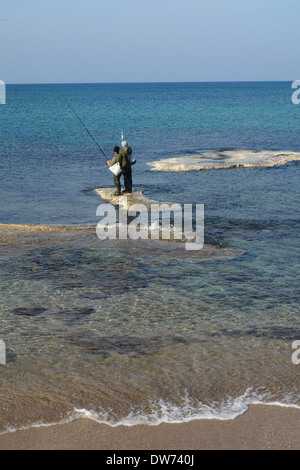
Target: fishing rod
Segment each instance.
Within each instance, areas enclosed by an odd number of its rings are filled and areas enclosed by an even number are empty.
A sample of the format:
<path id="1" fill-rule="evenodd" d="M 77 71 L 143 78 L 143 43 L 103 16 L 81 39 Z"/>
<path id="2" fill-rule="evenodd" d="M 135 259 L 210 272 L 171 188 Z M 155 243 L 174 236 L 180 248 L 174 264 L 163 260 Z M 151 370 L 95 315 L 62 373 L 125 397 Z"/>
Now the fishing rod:
<path id="1" fill-rule="evenodd" d="M 86 131 L 92 139 L 95 144 L 96 144 L 98 148 L 106 159 L 107 162 L 108 158 L 98 143 L 90 132 L 82 121 L 81 119 L 69 103 L 66 100 L 66 103 L 69 107 L 80 122 Z"/>
<path id="2" fill-rule="evenodd" d="M 121 108 L 121 139 L 123 142 L 124 138 L 123 122 L 123 108 L 122 95 L 120 91 Z"/>

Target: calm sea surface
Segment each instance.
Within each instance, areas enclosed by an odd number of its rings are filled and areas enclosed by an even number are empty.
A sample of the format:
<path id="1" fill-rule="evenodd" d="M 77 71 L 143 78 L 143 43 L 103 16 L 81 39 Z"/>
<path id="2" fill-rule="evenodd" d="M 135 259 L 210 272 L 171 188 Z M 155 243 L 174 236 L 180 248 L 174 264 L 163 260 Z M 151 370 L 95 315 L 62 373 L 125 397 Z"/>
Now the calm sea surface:
<path id="1" fill-rule="evenodd" d="M 292 341 L 300 340 L 299 321 L 299 167 L 298 161 L 275 167 L 236 168 L 185 172 L 156 172 L 146 163 L 165 158 L 193 155 L 206 150 L 253 150 L 300 151 L 300 108 L 292 104 L 290 82 L 252 83 L 213 83 L 14 85 L 7 86 L 7 104 L 0 107 L 0 295 L 0 338 L 6 344 L 6 365 L 0 365 L 1 398 L 0 431 L 41 423 L 52 423 L 84 416 L 114 424 L 152 423 L 208 417 L 233 418 L 246 410 L 249 403 L 262 402 L 299 406 L 299 366 L 292 362 Z M 179 243 L 132 240 L 100 241 L 96 235 L 96 208 L 102 201 L 95 188 L 113 186 L 112 177 L 105 164 L 105 159 L 67 105 L 67 99 L 108 156 L 112 157 L 114 145 L 120 145 L 121 125 L 121 96 L 123 104 L 124 133 L 138 161 L 133 170 L 133 188 L 143 190 L 145 197 L 158 201 L 205 204 L 205 250 L 188 253 Z"/>

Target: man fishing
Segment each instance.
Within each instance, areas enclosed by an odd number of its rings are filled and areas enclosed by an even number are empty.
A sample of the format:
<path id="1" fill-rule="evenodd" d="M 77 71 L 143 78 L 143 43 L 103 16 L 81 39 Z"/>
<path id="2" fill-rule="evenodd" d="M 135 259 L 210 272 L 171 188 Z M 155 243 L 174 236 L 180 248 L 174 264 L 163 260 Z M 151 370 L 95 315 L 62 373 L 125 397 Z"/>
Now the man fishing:
<path id="1" fill-rule="evenodd" d="M 114 156 L 111 160 L 107 158 L 104 152 L 98 143 L 82 121 L 81 119 L 72 107 L 68 102 L 66 102 L 68 106 L 80 122 L 84 128 L 105 158 L 107 163 L 114 175 L 114 183 L 116 187 L 116 192 L 113 194 L 116 196 L 121 196 L 121 184 L 120 179 L 123 172 L 125 189 L 122 194 L 131 193 L 132 191 L 132 175 L 131 166 L 137 161 L 132 159 L 131 155 L 133 150 L 129 147 L 127 142 L 123 140 L 122 143 L 123 150 L 121 155 L 119 146 L 114 146 Z M 112 167 L 117 164 L 118 163 L 117 168 L 113 169 Z M 123 138 L 123 130 L 122 132 L 122 140 Z"/>
<path id="2" fill-rule="evenodd" d="M 132 149 L 128 146 L 128 142 L 123 140 L 121 143 L 122 147 L 120 154 L 122 158 L 122 162 L 121 163 L 125 189 L 124 188 L 123 194 L 130 193 L 132 193 L 132 171 L 131 167 L 134 163 L 135 165 L 136 160 L 132 159 Z"/>
<path id="3" fill-rule="evenodd" d="M 121 166 L 122 169 L 122 157 L 120 154 L 120 149 L 117 145 L 114 148 L 114 157 L 110 160 L 105 161 L 110 168 L 118 162 Z M 113 180 L 116 187 L 116 190 L 114 194 L 116 196 L 120 196 L 121 194 L 121 184 L 120 180 L 122 173 L 121 171 L 118 175 L 114 174 L 114 176 Z"/>

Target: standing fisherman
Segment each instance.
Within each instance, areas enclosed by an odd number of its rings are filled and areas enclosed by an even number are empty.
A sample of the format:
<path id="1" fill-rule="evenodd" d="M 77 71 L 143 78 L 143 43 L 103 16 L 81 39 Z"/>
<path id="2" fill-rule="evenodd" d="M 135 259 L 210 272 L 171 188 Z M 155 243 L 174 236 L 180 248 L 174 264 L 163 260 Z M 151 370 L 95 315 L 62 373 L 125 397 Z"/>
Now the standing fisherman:
<path id="1" fill-rule="evenodd" d="M 122 157 L 120 154 L 120 148 L 117 146 L 114 147 L 114 156 L 112 160 L 108 159 L 106 155 L 98 143 L 77 114 L 69 103 L 66 101 L 68 106 L 80 122 L 93 141 L 97 146 L 100 151 L 106 160 L 106 162 L 110 168 L 114 175 L 114 183 L 116 187 L 116 192 L 113 194 L 116 196 L 121 196 L 121 185 L 120 180 L 122 173 Z M 130 155 L 132 152 L 130 148 Z M 123 139 L 123 133 L 122 136 Z"/>
<path id="2" fill-rule="evenodd" d="M 132 149 L 128 146 L 128 142 L 124 140 L 123 119 L 123 104 L 122 95 L 120 92 L 121 104 L 121 135 L 122 143 L 121 141 L 122 150 L 119 152 L 122 157 L 122 164 L 121 162 L 125 190 L 124 188 L 123 194 L 132 193 L 132 171 L 131 166 L 135 164 L 136 160 L 132 158 Z"/>
<path id="3" fill-rule="evenodd" d="M 107 163 L 109 167 L 111 167 L 117 163 L 119 163 L 121 166 L 122 169 L 122 157 L 120 153 L 120 148 L 117 146 L 115 146 L 114 149 L 114 158 L 113 156 L 112 160 L 107 160 L 106 164 Z M 121 194 L 121 184 L 120 180 L 122 173 L 121 171 L 118 175 L 114 174 L 114 183 L 116 187 L 116 192 L 113 194 L 116 196 L 120 196 Z"/>
<path id="4" fill-rule="evenodd" d="M 121 163 L 125 189 L 124 189 L 123 193 L 132 193 L 132 171 L 131 166 L 135 164 L 136 160 L 132 158 L 132 149 L 128 146 L 128 142 L 127 141 L 123 141 L 121 142 L 122 148 L 120 154 L 122 158 L 122 162 Z"/>

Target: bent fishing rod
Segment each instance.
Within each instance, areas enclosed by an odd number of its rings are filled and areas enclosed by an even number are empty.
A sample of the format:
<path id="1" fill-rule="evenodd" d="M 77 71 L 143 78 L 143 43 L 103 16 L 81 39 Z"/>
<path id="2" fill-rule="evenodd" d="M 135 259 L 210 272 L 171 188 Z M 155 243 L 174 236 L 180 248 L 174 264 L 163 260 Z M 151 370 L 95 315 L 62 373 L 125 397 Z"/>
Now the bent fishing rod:
<path id="1" fill-rule="evenodd" d="M 69 103 L 69 102 L 65 100 L 66 102 L 66 103 L 72 111 L 82 125 L 86 131 L 92 139 L 93 141 L 97 146 L 100 151 L 103 155 L 105 157 L 106 161 L 109 160 L 108 158 L 98 143 L 90 132 L 82 121 L 81 119 Z"/>

